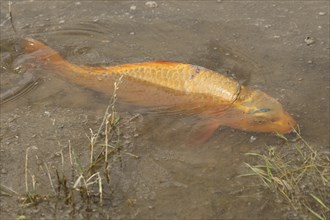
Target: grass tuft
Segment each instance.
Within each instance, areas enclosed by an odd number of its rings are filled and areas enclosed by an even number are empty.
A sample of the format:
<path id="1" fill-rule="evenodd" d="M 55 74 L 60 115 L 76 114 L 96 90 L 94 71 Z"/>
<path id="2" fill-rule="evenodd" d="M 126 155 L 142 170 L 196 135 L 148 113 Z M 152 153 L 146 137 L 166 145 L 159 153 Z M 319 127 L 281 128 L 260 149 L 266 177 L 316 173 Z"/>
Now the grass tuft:
<path id="1" fill-rule="evenodd" d="M 244 176 L 249 177 L 254 176 L 259 177 L 265 186 L 285 199 L 296 211 L 302 215 L 307 215 L 311 218 L 316 218 L 322 220 L 326 220 L 330 213 L 330 203 L 329 199 L 330 187 L 330 165 L 329 152 L 318 152 L 296 131 L 298 141 L 290 144 L 285 137 L 280 137 L 287 141 L 285 147 L 279 147 L 268 146 L 268 152 L 262 153 L 246 153 L 255 160 L 255 164 L 245 163 L 250 171 L 240 176 Z"/>
<path id="2" fill-rule="evenodd" d="M 46 162 L 42 163 L 42 168 L 48 178 L 51 191 L 46 196 L 38 191 L 37 187 L 38 185 L 35 174 L 30 174 L 29 163 L 30 154 L 31 150 L 39 150 L 33 146 L 26 149 L 24 170 L 25 176 L 25 194 L 20 194 L 1 184 L 1 189 L 9 195 L 16 195 L 20 197 L 21 205 L 24 207 L 35 205 L 42 201 L 55 198 L 59 201 L 64 201 L 64 204 L 72 206 L 74 212 L 75 206 L 85 204 L 87 211 L 92 210 L 91 203 L 95 204 L 95 198 L 99 207 L 104 206 L 104 188 L 106 185 L 110 187 L 111 180 L 110 175 L 110 166 L 109 161 L 112 156 L 120 152 L 122 145 L 119 138 L 120 133 L 118 124 L 120 120 L 115 110 L 116 98 L 116 94 L 122 79 L 120 78 L 114 84 L 114 92 L 107 107 L 101 124 L 95 134 L 90 128 L 89 145 L 89 153 L 88 157 L 83 158 L 77 154 L 71 146 L 71 142 L 58 153 L 60 157 L 60 162 L 58 167 L 52 169 Z M 108 188 L 107 192 L 112 191 Z M 139 158 L 132 154 L 135 158 Z"/>

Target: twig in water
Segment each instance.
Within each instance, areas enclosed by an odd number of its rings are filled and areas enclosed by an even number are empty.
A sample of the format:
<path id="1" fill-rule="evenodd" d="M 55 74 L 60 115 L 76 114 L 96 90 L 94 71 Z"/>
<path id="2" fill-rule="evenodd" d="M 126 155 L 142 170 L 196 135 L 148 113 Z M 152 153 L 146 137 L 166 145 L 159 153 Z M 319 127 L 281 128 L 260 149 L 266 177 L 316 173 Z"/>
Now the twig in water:
<path id="1" fill-rule="evenodd" d="M 28 153 L 30 149 L 34 149 L 34 150 L 38 149 L 37 147 L 33 146 L 32 147 L 28 147 L 26 150 L 25 165 L 25 183 L 26 193 L 30 192 L 29 191 L 28 184 L 28 176 L 27 178 L 28 174 Z"/>
<path id="2" fill-rule="evenodd" d="M 12 10 L 11 9 L 12 1 L 8 1 L 9 11 L 9 16 L 11 23 L 13 29 L 16 34 L 17 34 L 17 32 L 13 22 Z"/>

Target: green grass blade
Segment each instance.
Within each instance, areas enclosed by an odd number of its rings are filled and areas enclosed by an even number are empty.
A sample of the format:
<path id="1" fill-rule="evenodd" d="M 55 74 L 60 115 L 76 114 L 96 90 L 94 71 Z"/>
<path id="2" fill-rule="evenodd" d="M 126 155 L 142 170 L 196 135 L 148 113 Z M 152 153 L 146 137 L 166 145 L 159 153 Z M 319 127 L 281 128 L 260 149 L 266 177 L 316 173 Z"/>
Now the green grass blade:
<path id="1" fill-rule="evenodd" d="M 307 206 L 305 206 L 314 216 L 321 220 L 326 220 L 326 218 L 325 217 L 320 215 Z"/>
<path id="2" fill-rule="evenodd" d="M 323 203 L 321 199 L 320 199 L 316 196 L 312 194 L 310 194 L 318 203 L 326 209 L 329 210 L 329 208 Z"/>

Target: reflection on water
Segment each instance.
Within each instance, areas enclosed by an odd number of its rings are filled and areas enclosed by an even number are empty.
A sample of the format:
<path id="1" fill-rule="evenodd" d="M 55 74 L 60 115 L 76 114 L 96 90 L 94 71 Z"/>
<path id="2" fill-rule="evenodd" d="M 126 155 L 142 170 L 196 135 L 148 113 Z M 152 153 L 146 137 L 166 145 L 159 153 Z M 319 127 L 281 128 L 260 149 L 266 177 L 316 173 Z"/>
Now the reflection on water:
<path id="1" fill-rule="evenodd" d="M 273 18 L 278 11 L 299 25 L 291 32 L 300 31 L 299 27 L 311 28 L 288 12 L 296 8 L 284 3 L 269 4 L 259 3 L 237 5 L 229 2 L 200 4 L 170 3 L 160 2 L 156 8 L 149 8 L 142 2 L 109 2 L 106 8 L 103 3 L 83 1 L 79 3 L 56 2 L 52 3 L 40 1 L 14 3 L 14 21 L 19 35 L 13 33 L 8 22 L 1 29 L 1 91 L 13 92 L 15 87 L 28 85 L 34 78 L 40 78 L 39 87 L 1 106 L 4 117 L 17 110 L 22 121 L 21 142 L 11 148 L 15 158 L 25 154 L 14 151 L 30 142 L 47 152 L 54 152 L 53 148 L 60 142 L 65 143 L 70 139 L 72 144 L 87 141 L 84 134 L 89 132 L 88 127 L 97 128 L 95 123 L 80 127 L 76 115 L 84 115 L 88 118 L 101 117 L 107 105 L 109 97 L 94 91 L 71 84 L 40 66 L 32 74 L 15 70 L 23 54 L 19 47 L 20 38 L 28 36 L 43 40 L 72 62 L 83 65 L 105 66 L 154 60 L 168 60 L 200 65 L 235 77 L 243 84 L 262 89 L 279 98 L 286 108 L 295 115 L 307 137 L 319 136 L 319 144 L 328 144 L 329 106 L 325 105 L 329 99 L 326 77 L 325 51 L 318 54 L 315 50 L 326 46 L 318 45 L 296 51 L 296 45 L 300 45 L 300 38 L 294 34 L 287 33 L 286 25 L 293 25 Z M 133 160 L 128 157 L 122 159 L 122 165 L 113 164 L 112 200 L 108 204 L 114 217 L 129 218 L 225 218 L 269 218 L 286 215 L 287 211 L 282 203 L 274 203 L 272 195 L 261 193 L 253 180 L 236 177 L 243 171 L 244 153 L 273 144 L 281 144 L 280 140 L 271 135 L 247 133 L 227 128 L 220 128 L 208 142 L 200 146 L 188 146 L 184 143 L 201 120 L 194 115 L 162 114 L 130 104 L 118 102 L 117 108 L 123 113 L 142 113 L 141 120 L 135 123 L 137 135 L 132 138 L 130 152 L 140 156 L 140 160 Z M 35 140 L 29 140 L 38 127 L 46 132 L 44 112 L 51 112 L 54 122 L 63 121 L 64 129 L 72 128 L 75 135 L 68 137 L 60 126 L 54 133 L 48 132 L 49 136 L 34 136 Z M 313 67 L 306 62 L 312 55 L 319 60 Z M 127 199 L 135 200 L 133 208 L 127 208 Z M 311 13 L 309 8 L 301 6 L 304 13 Z M 319 17 L 317 21 L 326 29 L 322 22 L 325 17 Z M 1 10 L 6 14 L 7 9 L 2 3 Z M 84 154 L 88 154 L 89 149 L 79 149 Z M 273 29 L 267 31 L 265 27 L 269 23 Z M 24 160 L 17 159 L 7 163 L 17 163 Z M 304 51 L 307 57 L 296 57 Z M 20 184 L 12 183 L 13 188 L 19 188 Z M 321 10 L 315 2 L 314 10 Z M 325 32 L 319 32 L 321 38 L 325 36 Z M 272 36 L 282 36 L 279 40 Z M 247 6 L 251 12 L 244 10 Z M 229 10 L 236 13 L 225 13 Z M 257 19 L 260 15 L 264 20 Z M 196 19 L 196 13 L 201 17 Z M 242 19 L 236 16 L 242 14 Z"/>

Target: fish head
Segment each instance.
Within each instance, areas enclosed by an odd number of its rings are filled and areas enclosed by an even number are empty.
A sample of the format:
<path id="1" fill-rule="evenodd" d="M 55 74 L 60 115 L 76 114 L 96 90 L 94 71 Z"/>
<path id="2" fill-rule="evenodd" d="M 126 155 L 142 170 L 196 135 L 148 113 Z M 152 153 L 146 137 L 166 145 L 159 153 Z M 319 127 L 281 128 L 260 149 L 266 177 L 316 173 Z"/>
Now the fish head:
<path id="1" fill-rule="evenodd" d="M 294 119 L 285 111 L 280 103 L 275 99 L 271 97 L 262 91 L 249 89 L 248 92 L 245 90 L 239 100 L 237 100 L 238 104 L 236 104 L 234 110 L 231 114 L 232 115 L 232 119 L 229 126 L 238 128 L 243 130 L 255 132 L 265 132 L 285 134 L 293 131 L 297 125 Z"/>

